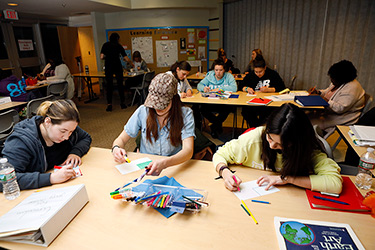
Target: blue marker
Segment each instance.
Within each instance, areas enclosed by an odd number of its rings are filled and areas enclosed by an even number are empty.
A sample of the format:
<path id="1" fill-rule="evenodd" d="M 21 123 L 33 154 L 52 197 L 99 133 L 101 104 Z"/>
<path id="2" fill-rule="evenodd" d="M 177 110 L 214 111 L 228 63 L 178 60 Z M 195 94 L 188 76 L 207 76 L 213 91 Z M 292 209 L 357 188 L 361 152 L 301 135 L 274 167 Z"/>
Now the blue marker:
<path id="1" fill-rule="evenodd" d="M 266 204 L 270 204 L 270 202 L 257 200 L 250 200 L 253 202 L 263 203 Z"/>

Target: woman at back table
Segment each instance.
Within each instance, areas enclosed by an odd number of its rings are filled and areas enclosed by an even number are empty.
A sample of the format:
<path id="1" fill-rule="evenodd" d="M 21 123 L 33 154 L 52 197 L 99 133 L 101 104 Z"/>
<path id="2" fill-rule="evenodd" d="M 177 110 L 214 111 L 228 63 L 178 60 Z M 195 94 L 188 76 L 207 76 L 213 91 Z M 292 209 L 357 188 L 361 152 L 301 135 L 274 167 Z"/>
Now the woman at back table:
<path id="1" fill-rule="evenodd" d="M 306 114 L 295 105 L 289 103 L 283 105 L 269 116 L 265 127 L 263 126 L 257 128 L 242 135 L 237 139 L 228 142 L 215 153 L 213 159 L 214 166 L 216 170 L 223 179 L 225 187 L 231 191 L 236 191 L 242 180 L 229 169 L 228 164 L 240 164 L 244 166 L 259 169 L 270 170 L 277 173 L 276 175 L 263 175 L 257 179 L 257 185 L 267 184 L 265 190 L 268 190 L 271 186 L 278 185 L 292 184 L 304 188 L 310 189 L 314 191 L 321 191 L 335 193 L 340 193 L 342 189 L 342 179 L 340 175 L 340 168 L 335 161 L 327 157 L 317 139 L 313 128 Z M 237 184 L 234 179 L 236 177 Z"/>
<path id="2" fill-rule="evenodd" d="M 336 125 L 351 125 L 356 123 L 360 116 L 365 103 L 365 92 L 360 83 L 356 79 L 357 75 L 357 71 L 351 61 L 343 60 L 334 64 L 329 69 L 328 74 L 330 77 L 331 83 L 328 88 L 321 90 L 310 91 L 311 93 L 320 95 L 328 102 L 329 106 L 325 108 L 324 113 L 319 113 L 311 116 L 311 120 L 312 124 L 316 124 L 323 130 L 328 133 L 334 130 Z"/>
<path id="3" fill-rule="evenodd" d="M 273 70 L 268 68 L 264 59 L 262 55 L 258 55 L 252 63 L 254 70 L 245 76 L 245 77 L 239 86 L 239 89 L 250 94 L 255 94 L 255 92 L 268 93 L 278 92 L 285 89 L 285 85 L 282 79 L 277 72 Z M 270 109 L 266 107 L 242 107 L 242 115 L 245 120 L 250 127 L 255 127 L 259 126 L 264 123 L 265 119 L 270 113 Z"/>
<path id="4" fill-rule="evenodd" d="M 50 67 L 54 67 L 54 75 L 49 77 L 47 77 L 47 81 L 56 80 L 63 80 L 68 82 L 67 99 L 72 99 L 74 95 L 75 87 L 73 78 L 68 67 L 62 60 L 59 56 L 58 58 L 51 59 L 50 62 L 52 66 Z"/>
<path id="5" fill-rule="evenodd" d="M 149 93 L 144 104 L 137 109 L 129 119 L 122 132 L 113 142 L 112 153 L 116 162 L 122 163 L 125 162 L 126 151 L 124 147 L 131 137 L 136 138 L 140 130 L 141 134 L 140 153 L 168 156 L 168 157 L 154 161 L 147 166 L 148 171 L 147 175 L 159 175 L 163 169 L 179 164 L 191 159 L 193 154 L 194 136 L 194 122 L 192 110 L 190 108 L 183 106 L 177 91 L 177 80 L 172 74 L 162 73 L 154 77 L 149 87 Z"/>
<path id="6" fill-rule="evenodd" d="M 15 168 L 18 182 L 21 189 L 31 189 L 38 188 L 64 182 L 75 176 L 74 167 L 81 165 L 81 157 L 87 153 L 90 147 L 91 141 L 90 135 L 78 126 L 80 119 L 79 113 L 73 101 L 69 100 L 57 100 L 52 102 L 48 101 L 42 103 L 37 112 L 37 116 L 22 121 L 16 124 L 13 132 L 7 139 L 2 153 Z M 53 169 L 55 165 L 62 165 L 61 169 L 53 173 L 45 173 L 49 170 Z"/>
<path id="7" fill-rule="evenodd" d="M 190 97 L 191 97 L 193 93 L 192 88 L 189 83 L 186 77 L 188 76 L 190 71 L 191 71 L 191 67 L 189 63 L 185 61 L 180 61 L 175 63 L 171 66 L 170 70 L 166 73 L 171 74 L 177 79 L 178 82 L 177 87 L 178 94 L 179 94 L 181 98 Z"/>

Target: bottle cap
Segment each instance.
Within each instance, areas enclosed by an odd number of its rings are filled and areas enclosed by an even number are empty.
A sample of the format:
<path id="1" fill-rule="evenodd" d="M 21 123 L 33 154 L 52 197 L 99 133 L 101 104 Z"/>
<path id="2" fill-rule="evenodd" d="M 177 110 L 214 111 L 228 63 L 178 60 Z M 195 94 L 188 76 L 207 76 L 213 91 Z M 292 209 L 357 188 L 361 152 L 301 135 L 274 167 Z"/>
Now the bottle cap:
<path id="1" fill-rule="evenodd" d="M 0 158 L 0 163 L 7 163 L 8 162 L 7 158 Z"/>

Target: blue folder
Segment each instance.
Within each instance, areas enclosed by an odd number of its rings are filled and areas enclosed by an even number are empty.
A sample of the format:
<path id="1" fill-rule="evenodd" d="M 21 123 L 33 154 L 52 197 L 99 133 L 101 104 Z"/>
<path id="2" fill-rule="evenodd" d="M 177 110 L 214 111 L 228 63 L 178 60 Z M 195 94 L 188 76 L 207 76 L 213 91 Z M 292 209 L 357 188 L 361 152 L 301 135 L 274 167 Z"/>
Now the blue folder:
<path id="1" fill-rule="evenodd" d="M 329 106 L 328 102 L 324 100 L 321 96 L 317 95 L 311 95 L 307 96 L 295 96 L 295 97 L 294 101 L 302 106 Z"/>

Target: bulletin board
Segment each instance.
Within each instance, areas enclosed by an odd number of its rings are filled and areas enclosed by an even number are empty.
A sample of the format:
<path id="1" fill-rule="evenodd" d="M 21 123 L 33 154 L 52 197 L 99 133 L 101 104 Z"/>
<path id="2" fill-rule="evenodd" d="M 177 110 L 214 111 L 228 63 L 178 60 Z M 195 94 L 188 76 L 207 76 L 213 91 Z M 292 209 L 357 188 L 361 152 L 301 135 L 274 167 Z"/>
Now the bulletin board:
<path id="1" fill-rule="evenodd" d="M 146 61 L 148 68 L 155 71 L 157 73 L 168 71 L 171 65 L 177 61 L 186 60 L 192 67 L 191 73 L 194 73 L 198 71 L 198 67 L 201 66 L 203 71 L 207 72 L 209 60 L 209 47 L 208 42 L 209 26 L 185 26 L 181 27 L 160 27 L 138 28 L 114 29 L 106 29 L 107 40 L 109 40 L 109 36 L 116 31 L 120 36 L 120 42 L 130 59 L 133 52 L 137 50 L 140 51 L 142 58 Z"/>

